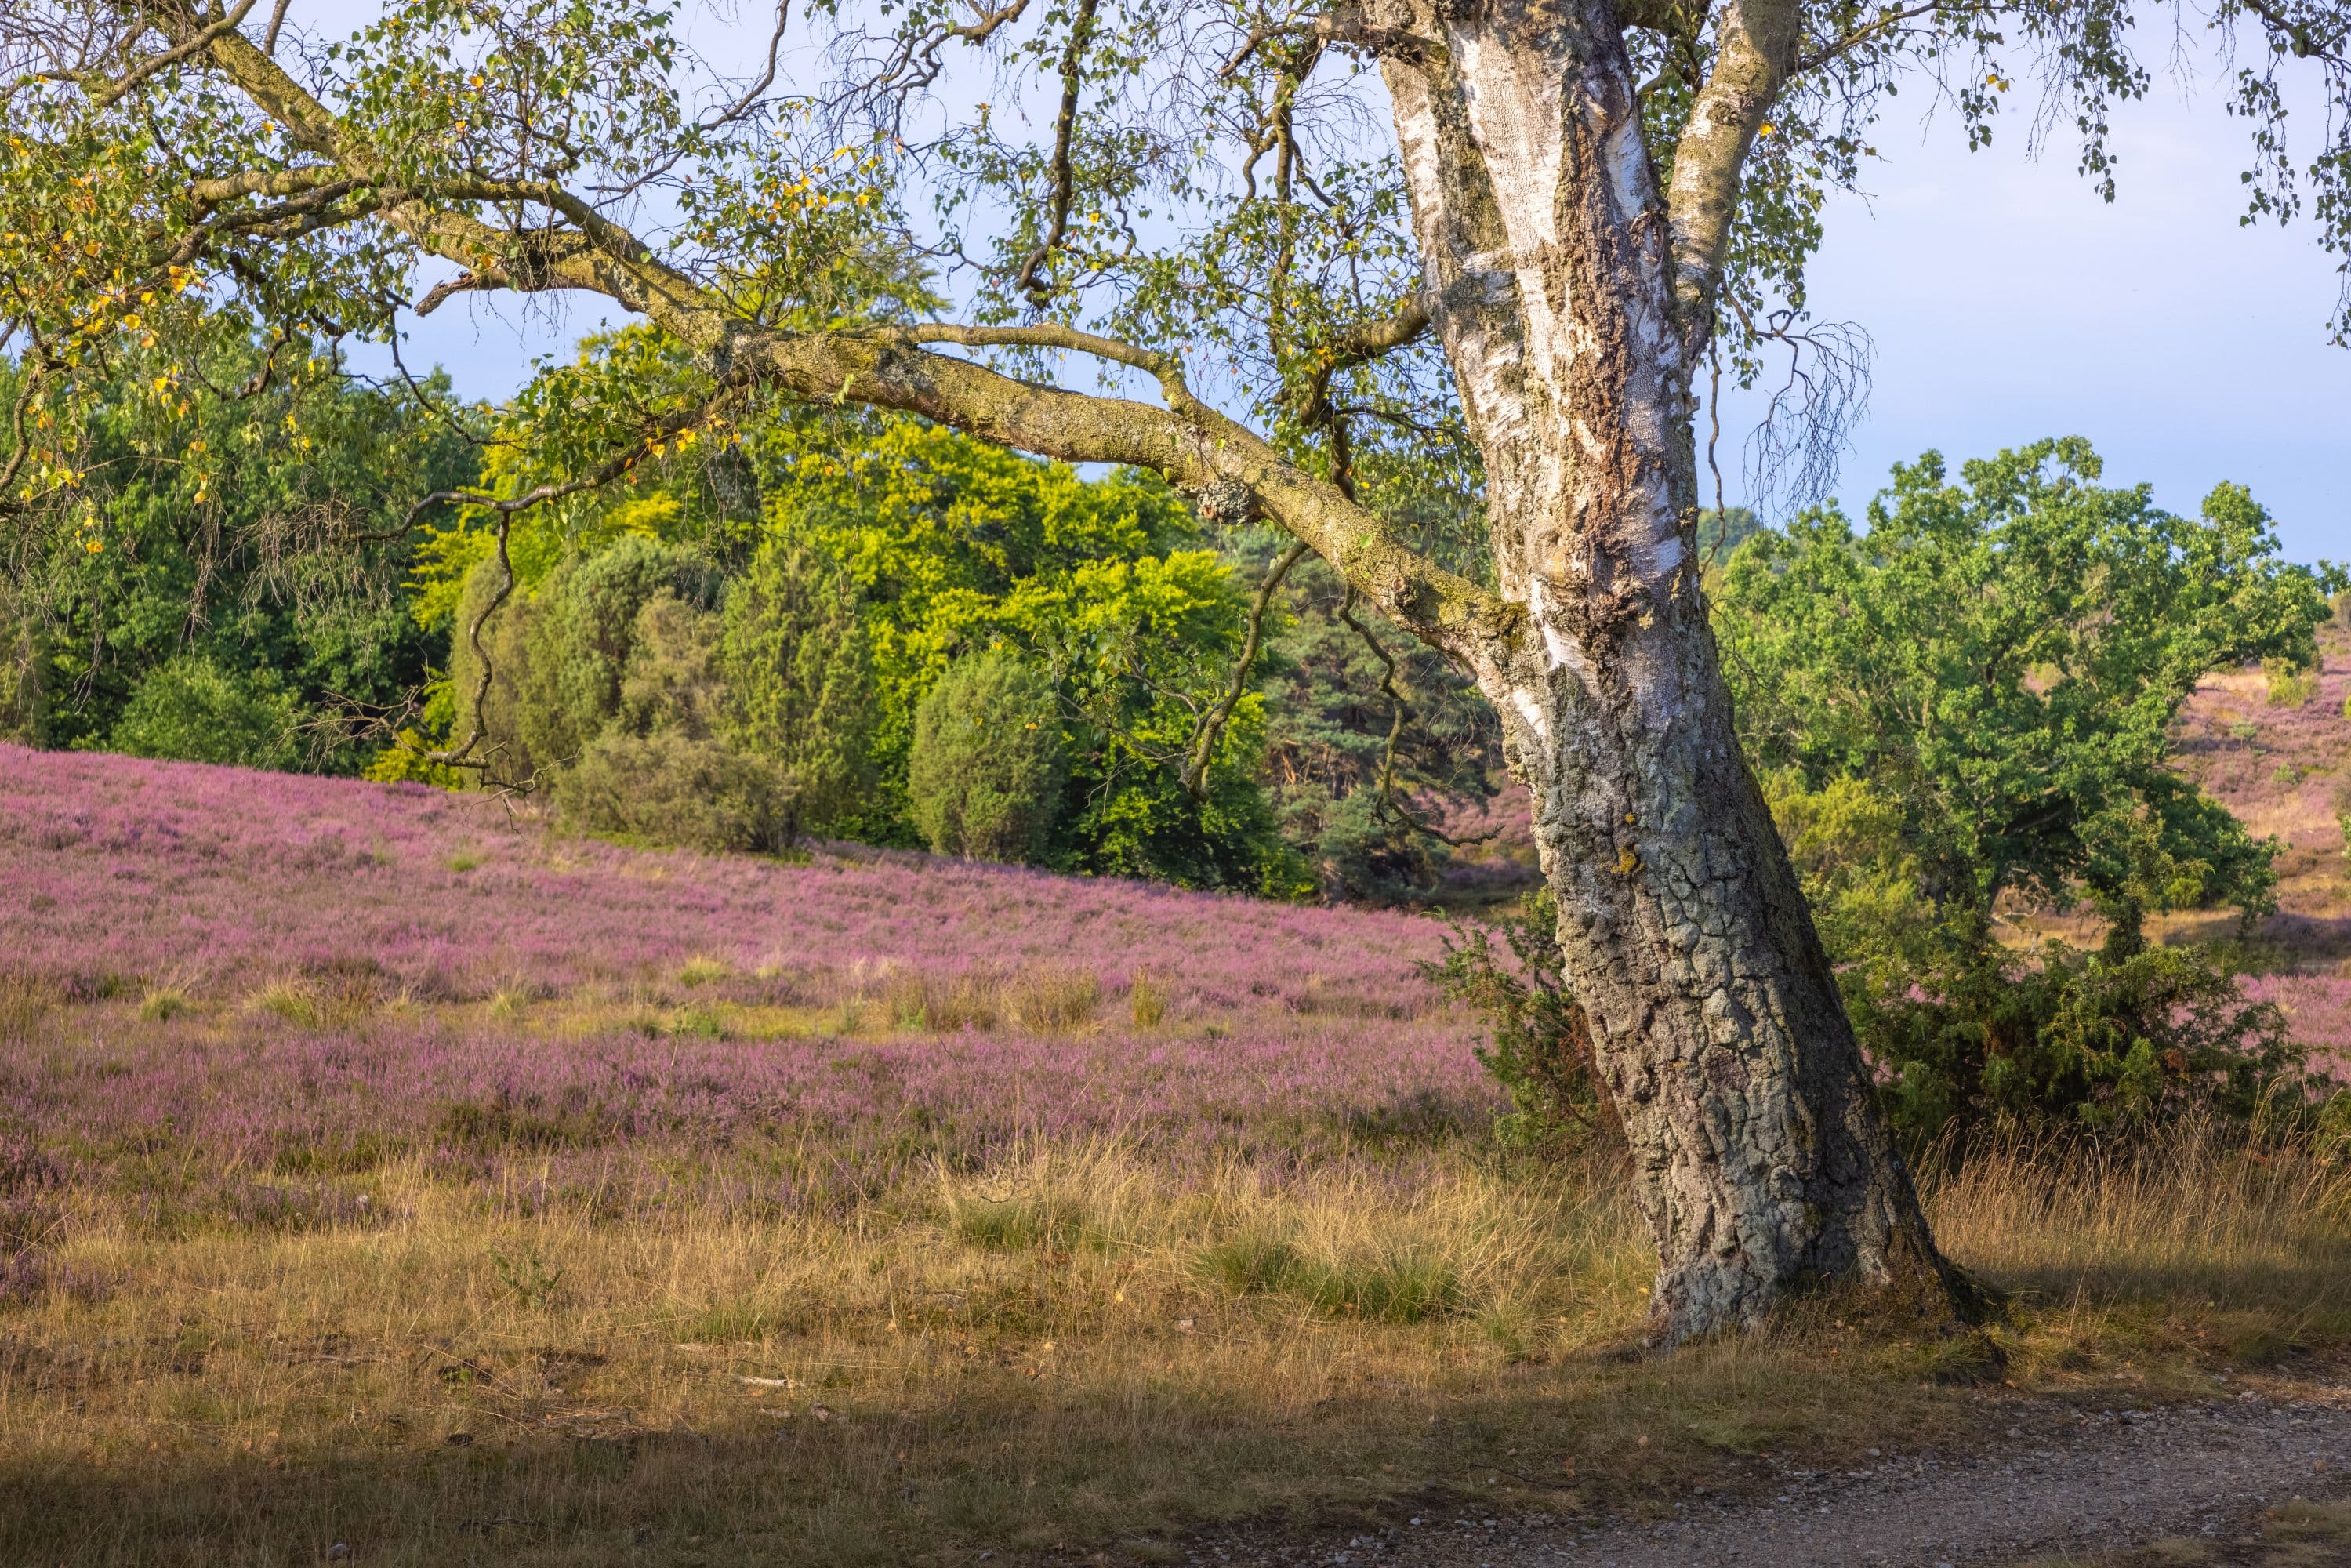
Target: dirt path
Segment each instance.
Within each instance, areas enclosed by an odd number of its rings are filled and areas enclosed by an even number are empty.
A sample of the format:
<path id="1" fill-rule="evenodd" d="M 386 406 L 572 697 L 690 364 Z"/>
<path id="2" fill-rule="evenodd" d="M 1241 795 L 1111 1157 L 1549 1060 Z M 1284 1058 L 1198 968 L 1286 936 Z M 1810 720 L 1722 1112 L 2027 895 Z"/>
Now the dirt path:
<path id="1" fill-rule="evenodd" d="M 1780 1492 L 1760 1499 L 1695 1499 L 1662 1522 L 1603 1526 L 1535 1516 L 1513 1520 L 1451 1510 L 1380 1532 L 1315 1543 L 1251 1542 L 1241 1532 L 1196 1543 L 1188 1556 L 1202 1565 L 1395 1563 L 1449 1568 L 1983 1568 L 2049 1552 L 2115 1550 L 2161 1536 L 2233 1535 L 2271 1504 L 2351 1493 L 2351 1388 L 2273 1402 L 2249 1393 L 2231 1401 L 2147 1411 L 2073 1410 L 2039 1403 L 2009 1407 L 2006 1437 L 1986 1451 L 1949 1458 L 1889 1451 L 1861 1469 L 1834 1473 L 1785 1469 Z"/>

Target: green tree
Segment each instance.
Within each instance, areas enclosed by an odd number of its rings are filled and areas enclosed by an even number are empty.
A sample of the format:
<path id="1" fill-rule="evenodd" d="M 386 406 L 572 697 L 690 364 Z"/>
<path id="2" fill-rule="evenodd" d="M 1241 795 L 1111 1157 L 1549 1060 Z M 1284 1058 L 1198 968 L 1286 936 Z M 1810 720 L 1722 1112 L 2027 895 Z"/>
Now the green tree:
<path id="1" fill-rule="evenodd" d="M 1501 768 L 1500 734 L 1491 709 L 1467 677 L 1433 651 L 1408 638 L 1366 604 L 1352 601 L 1343 582 L 1319 562 L 1303 561 L 1290 575 L 1289 616 L 1270 639 L 1264 690 L 1269 788 L 1286 837 L 1306 855 L 1326 896 L 1386 902 L 1426 897 L 1436 887 L 1450 847 L 1426 831 L 1452 807 L 1490 798 Z"/>
<path id="2" fill-rule="evenodd" d="M 2239 486 L 2216 488 L 2197 521 L 2160 511 L 2144 488 L 2105 489 L 2087 444 L 2067 439 L 1965 465 L 1954 485 L 1934 454 L 1897 470 L 1860 534 L 1833 508 L 1750 538 L 1723 571 L 1714 615 L 1747 743 L 1840 977 L 1865 1048 L 1893 1071 L 1900 1121 L 1921 1131 L 1987 1114 L 2112 1123 L 2195 1101 L 2241 1109 L 2297 1063 L 2274 1009 L 2245 1004 L 2224 976 L 2195 956 L 2144 949 L 2145 912 L 2231 903 L 2251 913 L 2268 906 L 2274 851 L 2168 766 L 2168 730 L 2204 674 L 2267 657 L 2306 659 L 2327 607 L 2318 574 L 2281 560 L 2266 516 Z M 1995 919 L 2011 896 L 2067 906 L 2086 899 L 2111 923 L 2105 951 L 2088 959 L 2053 945 L 2025 955 L 2001 943 Z"/>
<path id="3" fill-rule="evenodd" d="M 917 420 L 782 423 L 754 433 L 771 533 L 835 563 L 854 589 L 871 651 L 875 687 L 872 790 L 843 828 L 874 841 L 930 841 L 908 799 L 915 714 L 955 661 L 1007 645 L 1055 685 L 1067 759 L 1052 841 L 1036 853 L 1064 869 L 1289 894 L 1297 882 L 1255 778 L 1262 754 L 1262 704 L 1253 691 L 1242 691 L 1225 721 L 1207 728 L 1206 765 L 1189 780 L 1185 772 L 1244 639 L 1245 606 L 1229 565 L 1209 548 L 1196 516 L 1160 481 L 1125 470 L 1090 481 L 1064 465 L 1031 461 Z"/>
<path id="4" fill-rule="evenodd" d="M 300 710 L 295 699 L 266 674 L 226 670 L 202 654 L 183 654 L 146 673 L 105 738 L 110 748 L 130 755 L 275 768 L 289 767 L 300 756 Z"/>
<path id="5" fill-rule="evenodd" d="M 1763 769 L 1794 768 L 1811 789 L 1839 778 L 1867 780 L 1900 804 L 1902 841 L 1917 857 L 1928 895 L 1970 942 L 1988 939 L 1995 903 L 2011 888 L 2063 902 L 2083 895 L 2126 928 L 2146 910 L 2228 903 L 2261 909 L 2273 886 L 2272 849 L 2168 766 L 2168 731 L 2202 675 L 2273 655 L 2307 659 L 2327 605 L 2314 573 L 2280 559 L 2267 517 L 2240 486 L 2220 486 L 2193 520 L 2158 509 L 2146 488 L 2100 488 L 2096 456 L 2083 441 L 2063 439 L 1966 465 L 1953 485 L 1937 455 L 1896 469 L 1892 488 L 1871 504 L 1865 535 L 1832 507 L 1750 540 L 1727 568 L 1714 612 L 1749 752 Z"/>
<path id="6" fill-rule="evenodd" d="M 957 661 L 933 686 L 917 706 L 908 785 L 912 813 L 935 852 L 995 861 L 1033 862 L 1042 858 L 1050 841 L 1067 769 L 1058 703 L 1050 681 L 1009 653 L 996 650 Z"/>
<path id="7" fill-rule="evenodd" d="M 475 458 L 465 441 L 425 406 L 448 392 L 437 379 L 413 390 L 371 388 L 346 380 L 328 355 L 298 336 L 264 346 L 215 331 L 186 364 L 136 346 L 89 384 L 76 428 L 76 497 L 53 530 L 20 536 L 19 570 L 0 603 L 0 668 L 13 695 L 11 729 L 54 746 L 109 747 L 147 682 L 186 659 L 147 706 L 193 701 L 191 670 L 212 671 L 230 686 L 285 697 L 304 728 L 298 744 L 238 756 L 256 765 L 354 772 L 371 748 L 362 720 L 399 709 L 425 678 L 431 640 L 401 612 L 396 591 L 415 543 L 405 525 L 410 505 L 429 488 L 470 479 Z M 0 400 L 15 400 L 28 385 L 23 368 L 0 367 Z M 210 758 L 197 730 L 183 731 L 195 750 L 152 753 Z M 142 745 L 162 746 L 164 730 L 142 718 Z M 214 397 L 205 386 L 243 389 L 243 397 Z"/>
<path id="8" fill-rule="evenodd" d="M 847 575 L 800 540 L 777 536 L 763 545 L 744 574 L 729 582 L 725 601 L 722 654 L 738 747 L 775 768 L 781 832 L 786 841 L 848 819 L 861 808 L 875 777 L 872 748 L 875 693 L 865 629 Z"/>

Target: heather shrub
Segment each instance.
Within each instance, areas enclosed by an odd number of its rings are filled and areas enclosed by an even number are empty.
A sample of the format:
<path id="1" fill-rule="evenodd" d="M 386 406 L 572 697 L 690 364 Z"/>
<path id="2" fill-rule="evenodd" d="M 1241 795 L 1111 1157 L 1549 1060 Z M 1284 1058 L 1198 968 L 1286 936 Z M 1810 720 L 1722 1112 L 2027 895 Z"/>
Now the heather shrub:
<path id="1" fill-rule="evenodd" d="M 184 654 L 153 669 L 141 680 L 107 739 L 111 749 L 135 756 L 277 768 L 289 768 L 298 757 L 299 705 L 268 673 L 229 671 L 202 654 Z"/>
<path id="2" fill-rule="evenodd" d="M 1061 719 L 1050 682 L 1008 652 L 993 652 L 958 661 L 918 706 L 908 780 L 913 818 L 935 852 L 999 862 L 1035 862 L 1044 855 L 1053 828 L 1065 773 Z"/>

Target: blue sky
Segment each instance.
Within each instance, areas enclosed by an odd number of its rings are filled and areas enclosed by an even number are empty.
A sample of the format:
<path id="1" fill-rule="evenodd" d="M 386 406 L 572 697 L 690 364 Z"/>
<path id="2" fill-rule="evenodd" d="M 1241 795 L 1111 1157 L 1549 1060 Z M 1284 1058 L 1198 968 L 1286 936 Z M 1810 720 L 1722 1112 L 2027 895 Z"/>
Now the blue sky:
<path id="1" fill-rule="evenodd" d="M 2247 136 L 2208 84 L 2184 102 L 2179 84 L 2160 78 L 2148 100 L 2116 110 L 2121 189 L 2107 206 L 2075 172 L 2072 148 L 2061 142 L 2037 162 L 2025 156 L 2020 116 L 2012 115 L 1991 150 L 1969 154 L 1954 123 L 1884 127 L 1868 199 L 1837 198 L 1827 214 L 1828 238 L 1813 276 L 1816 316 L 1860 322 L 1877 343 L 1875 392 L 1837 490 L 1850 508 L 1883 484 L 1888 466 L 1932 445 L 1955 461 L 2053 434 L 2087 435 L 2105 459 L 2107 484 L 2151 482 L 2160 505 L 2189 513 L 2217 481 L 2243 482 L 2274 516 L 2290 555 L 2351 559 L 2351 353 L 2327 344 L 2325 326 L 2343 279 L 2309 225 L 2240 227 Z"/>
<path id="2" fill-rule="evenodd" d="M 2106 205 L 2074 172 L 2072 148 L 2061 141 L 2037 161 L 2026 155 L 2022 113 L 2010 115 L 1993 149 L 1968 154 L 1953 120 L 1887 120 L 1877 142 L 1886 160 L 1866 172 L 1867 195 L 1834 199 L 1812 286 L 1816 317 L 1857 321 L 1877 344 L 1874 392 L 1836 490 L 1852 509 L 1883 484 L 1889 465 L 1935 446 L 1955 461 L 2053 434 L 2085 434 L 2105 458 L 2107 484 L 2152 483 L 2159 504 L 2187 513 L 2220 479 L 2245 483 L 2275 517 L 2289 555 L 2351 559 L 2351 351 L 2327 345 L 2325 328 L 2342 278 L 2308 226 L 2241 228 L 2246 134 L 2208 79 L 2188 99 L 2179 81 L 2160 76 L 2148 100 L 2116 109 L 2119 198 Z M 500 398 L 527 377 L 531 354 L 564 350 L 602 311 L 550 319 L 501 315 L 459 301 L 414 329 L 410 363 L 444 362 L 467 394 Z M 1761 403 L 1729 400 L 1723 463 L 1737 490 L 1738 413 Z"/>

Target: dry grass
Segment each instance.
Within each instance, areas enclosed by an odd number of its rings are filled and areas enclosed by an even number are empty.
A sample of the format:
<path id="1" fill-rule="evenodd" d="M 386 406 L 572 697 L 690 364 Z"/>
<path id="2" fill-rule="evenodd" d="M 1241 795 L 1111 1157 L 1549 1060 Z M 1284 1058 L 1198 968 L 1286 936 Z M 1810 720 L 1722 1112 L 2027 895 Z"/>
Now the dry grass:
<path id="1" fill-rule="evenodd" d="M 1026 967 L 1007 973 L 983 968 L 956 973 L 902 970 L 888 974 L 875 988 L 883 1011 L 898 1029 L 917 1032 L 947 1034 L 1002 1028 L 1043 1032 L 1072 1030 L 1092 1022 L 1100 1004 L 1100 980 L 1089 971 L 1051 967 Z"/>
<path id="2" fill-rule="evenodd" d="M 310 1562 L 340 1540 L 364 1563 L 437 1563 L 494 1555 L 517 1563 L 950 1562 L 983 1547 L 1158 1555 L 1183 1521 L 1254 1512 L 1326 1521 L 1411 1505 L 1639 1510 L 1696 1484 L 1739 1485 L 1782 1446 L 1829 1458 L 1875 1441 L 1948 1441 L 1973 1418 L 1977 1379 L 2138 1398 L 2206 1387 L 2217 1368 L 2283 1367 L 2351 1340 L 2351 1173 L 2283 1143 L 2253 1153 L 2219 1129 L 2189 1129 L 2135 1164 L 2047 1147 L 1990 1150 L 1928 1188 L 1937 1223 L 1956 1256 L 2017 1292 L 2013 1318 L 1982 1341 L 1916 1340 L 1811 1308 L 1773 1331 L 1656 1362 L 1615 1354 L 1641 1316 L 1649 1260 L 1611 1176 L 1502 1168 L 1468 1145 L 1414 1167 L 1273 1171 L 1239 1160 L 1179 1171 L 1129 1145 L 1028 1150 L 980 1174 L 935 1169 L 837 1219 L 749 1224 L 714 1209 L 614 1222 L 483 1195 L 413 1161 L 377 1173 L 384 1219 L 293 1234 L 206 1229 L 166 1236 L 86 1198 L 51 1289 L 0 1313 L 0 1559 L 97 1564 Z"/>

